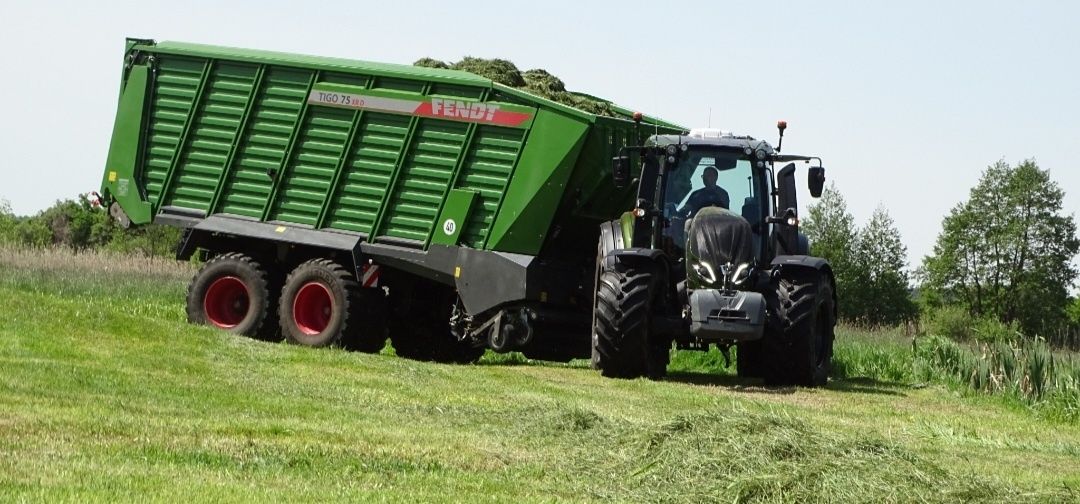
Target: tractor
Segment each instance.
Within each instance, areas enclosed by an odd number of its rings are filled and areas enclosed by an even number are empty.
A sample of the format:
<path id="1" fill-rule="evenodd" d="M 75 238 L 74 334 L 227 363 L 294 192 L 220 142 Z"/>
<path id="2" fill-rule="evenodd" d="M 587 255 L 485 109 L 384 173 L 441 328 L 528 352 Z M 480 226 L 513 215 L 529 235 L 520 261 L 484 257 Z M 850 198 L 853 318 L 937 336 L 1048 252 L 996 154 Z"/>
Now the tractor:
<path id="1" fill-rule="evenodd" d="M 785 122 L 780 121 L 777 148 L 765 141 L 713 129 L 692 129 L 686 134 L 661 134 L 648 137 L 644 145 L 623 147 L 612 160 L 612 176 L 615 187 L 637 188 L 635 206 L 617 219 L 601 224 L 596 265 L 592 323 L 592 366 L 611 378 L 665 377 L 672 345 L 681 350 L 703 350 L 717 346 L 727 361 L 734 346 L 738 376 L 763 379 L 769 385 L 824 386 L 829 374 L 838 304 L 833 270 L 827 260 L 809 255 L 809 241 L 799 230 L 795 163 L 809 164 L 807 176 L 810 196 L 821 197 L 825 176 L 820 157 L 781 154 Z"/>

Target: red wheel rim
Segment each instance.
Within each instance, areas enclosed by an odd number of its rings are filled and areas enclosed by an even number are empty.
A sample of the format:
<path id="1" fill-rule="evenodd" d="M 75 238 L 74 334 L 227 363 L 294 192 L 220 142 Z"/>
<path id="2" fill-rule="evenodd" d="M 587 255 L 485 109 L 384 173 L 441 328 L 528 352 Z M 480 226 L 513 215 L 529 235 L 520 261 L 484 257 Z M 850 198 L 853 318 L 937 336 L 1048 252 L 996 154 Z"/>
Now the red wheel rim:
<path id="1" fill-rule="evenodd" d="M 308 335 L 315 335 L 324 331 L 328 326 L 334 309 L 332 296 L 327 286 L 318 282 L 309 282 L 301 287 L 294 298 L 293 307 L 293 318 L 299 330 Z"/>
<path id="2" fill-rule="evenodd" d="M 229 329 L 235 327 L 241 323 L 247 315 L 250 307 L 250 295 L 246 286 L 242 280 L 233 276 L 226 276 L 217 279 L 211 283 L 205 294 L 203 306 L 208 322 L 215 326 L 225 329 Z"/>

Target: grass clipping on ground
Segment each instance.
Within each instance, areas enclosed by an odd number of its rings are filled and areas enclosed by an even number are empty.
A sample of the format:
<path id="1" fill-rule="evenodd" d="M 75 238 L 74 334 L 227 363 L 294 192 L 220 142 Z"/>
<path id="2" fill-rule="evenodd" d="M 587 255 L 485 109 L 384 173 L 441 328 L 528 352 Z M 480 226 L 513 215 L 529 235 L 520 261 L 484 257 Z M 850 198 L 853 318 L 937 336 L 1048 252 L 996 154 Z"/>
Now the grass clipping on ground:
<path id="1" fill-rule="evenodd" d="M 772 389 L 728 375 L 690 368 L 686 353 L 677 354 L 668 381 L 603 379 L 586 365 L 511 364 L 490 353 L 476 366 L 448 366 L 377 355 L 260 342 L 185 323 L 184 291 L 195 265 L 107 254 L 0 250 L 0 430 L 0 502 L 106 501 L 581 502 L 1061 502 L 1078 500 L 1080 433 L 1070 424 L 1057 424 L 981 396 L 962 396 L 941 388 L 836 379 L 825 389 Z M 846 334 L 837 342 L 840 362 L 850 374 L 869 367 L 851 365 L 853 344 L 890 348 L 864 334 Z"/>
<path id="2" fill-rule="evenodd" d="M 562 80 L 543 69 L 534 69 L 521 72 L 515 64 L 507 60 L 494 58 L 490 59 L 471 57 L 466 57 L 459 61 L 450 63 L 426 57 L 413 62 L 413 66 L 459 70 L 476 74 L 501 84 L 528 92 L 535 95 L 597 115 L 613 117 L 618 116 L 611 103 L 585 94 L 568 91 Z"/>

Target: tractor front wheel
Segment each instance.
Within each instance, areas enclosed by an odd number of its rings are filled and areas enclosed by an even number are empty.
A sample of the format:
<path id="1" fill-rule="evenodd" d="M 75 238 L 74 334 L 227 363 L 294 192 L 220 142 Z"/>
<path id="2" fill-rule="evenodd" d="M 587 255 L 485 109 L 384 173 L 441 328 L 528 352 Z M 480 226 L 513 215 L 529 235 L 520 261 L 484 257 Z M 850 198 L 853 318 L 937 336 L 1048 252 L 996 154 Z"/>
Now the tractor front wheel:
<path id="1" fill-rule="evenodd" d="M 593 350 L 594 365 L 600 369 L 604 377 L 633 378 L 644 376 L 654 379 L 661 378 L 666 372 L 668 348 L 650 340 L 651 309 L 654 296 L 653 275 L 647 272 L 616 266 L 613 270 L 600 272 L 594 303 Z"/>
<path id="2" fill-rule="evenodd" d="M 773 318 L 765 335 L 764 346 L 766 363 L 764 367 L 766 383 L 773 385 L 795 385 L 811 387 L 824 386 L 827 382 L 831 364 L 834 335 L 835 316 L 832 284 L 828 278 L 817 272 L 796 270 L 793 274 L 781 276 L 769 298 L 770 312 Z"/>

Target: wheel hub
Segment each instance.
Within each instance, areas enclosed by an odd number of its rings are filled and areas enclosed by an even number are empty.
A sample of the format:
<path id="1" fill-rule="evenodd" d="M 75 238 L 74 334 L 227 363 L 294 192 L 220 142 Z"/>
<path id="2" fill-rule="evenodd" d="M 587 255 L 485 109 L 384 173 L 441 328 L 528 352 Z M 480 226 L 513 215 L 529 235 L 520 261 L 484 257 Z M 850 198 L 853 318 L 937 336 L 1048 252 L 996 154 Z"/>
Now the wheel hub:
<path id="1" fill-rule="evenodd" d="M 234 276 L 226 276 L 217 279 L 208 286 L 204 299 L 203 307 L 208 322 L 215 326 L 225 329 L 231 329 L 240 324 L 246 317 L 250 308 L 250 294 L 246 285 L 242 280 Z"/>
<path id="2" fill-rule="evenodd" d="M 334 307 L 333 298 L 327 286 L 319 282 L 308 282 L 298 290 L 293 303 L 293 318 L 299 330 L 306 335 L 314 335 L 322 333 L 329 325 Z"/>

